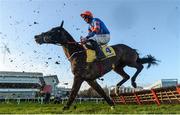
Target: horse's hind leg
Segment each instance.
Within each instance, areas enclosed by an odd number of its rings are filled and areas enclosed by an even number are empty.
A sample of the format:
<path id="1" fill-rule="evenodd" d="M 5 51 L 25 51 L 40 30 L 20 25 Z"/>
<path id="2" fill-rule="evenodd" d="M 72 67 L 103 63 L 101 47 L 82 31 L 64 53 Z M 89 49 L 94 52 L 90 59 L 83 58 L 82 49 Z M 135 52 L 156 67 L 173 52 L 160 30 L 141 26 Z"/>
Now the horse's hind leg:
<path id="1" fill-rule="evenodd" d="M 101 87 L 97 82 L 98 81 L 87 81 L 88 84 L 95 90 L 96 90 L 97 93 L 103 97 L 110 106 L 114 106 L 114 105 L 113 101 L 109 98 Z"/>
<path id="2" fill-rule="evenodd" d="M 134 88 L 138 87 L 137 86 L 136 82 L 135 82 L 138 75 L 142 70 L 143 69 L 143 65 L 139 63 L 135 62 L 136 63 L 133 63 L 129 65 L 128 66 L 136 68 L 137 70 L 131 79 L 131 83 Z"/>
<path id="3" fill-rule="evenodd" d="M 127 81 L 130 77 L 123 69 L 125 66 L 124 65 L 120 65 L 120 64 L 114 68 L 114 71 L 122 76 L 123 78 L 117 85 L 118 90 L 120 86 Z"/>

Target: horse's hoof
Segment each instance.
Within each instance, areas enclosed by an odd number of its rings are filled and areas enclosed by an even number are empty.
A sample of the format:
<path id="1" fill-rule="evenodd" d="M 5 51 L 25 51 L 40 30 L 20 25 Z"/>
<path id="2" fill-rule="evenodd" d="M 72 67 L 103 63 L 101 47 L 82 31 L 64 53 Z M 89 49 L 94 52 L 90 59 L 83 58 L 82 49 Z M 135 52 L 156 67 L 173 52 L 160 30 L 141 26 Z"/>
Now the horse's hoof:
<path id="1" fill-rule="evenodd" d="M 137 84 L 134 82 L 132 82 L 132 86 L 135 88 L 137 88 Z"/>
<path id="2" fill-rule="evenodd" d="M 62 110 L 69 110 L 69 107 L 68 106 L 64 106 Z"/>
<path id="3" fill-rule="evenodd" d="M 74 109 L 78 108 L 76 106 L 76 105 L 74 105 Z"/>
<path id="4" fill-rule="evenodd" d="M 111 106 L 111 110 L 114 110 L 115 108 L 115 106 Z"/>

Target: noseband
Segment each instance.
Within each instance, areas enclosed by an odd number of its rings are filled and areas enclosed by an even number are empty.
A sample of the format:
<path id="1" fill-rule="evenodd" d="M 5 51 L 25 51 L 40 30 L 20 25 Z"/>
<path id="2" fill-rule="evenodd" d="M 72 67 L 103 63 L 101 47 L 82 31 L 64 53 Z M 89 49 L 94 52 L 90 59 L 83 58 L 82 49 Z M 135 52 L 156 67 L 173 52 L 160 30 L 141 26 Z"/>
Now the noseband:
<path id="1" fill-rule="evenodd" d="M 50 42 L 56 44 L 58 43 L 58 41 L 50 40 L 52 39 L 47 40 L 46 41 L 47 37 L 43 37 L 43 42 L 47 43 Z"/>

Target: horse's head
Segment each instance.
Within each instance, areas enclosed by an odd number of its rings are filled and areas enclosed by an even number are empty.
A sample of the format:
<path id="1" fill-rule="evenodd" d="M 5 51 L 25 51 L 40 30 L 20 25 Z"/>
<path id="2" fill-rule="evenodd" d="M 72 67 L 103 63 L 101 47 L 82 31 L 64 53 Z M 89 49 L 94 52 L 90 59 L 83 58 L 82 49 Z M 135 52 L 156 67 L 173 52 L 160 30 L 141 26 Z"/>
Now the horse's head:
<path id="1" fill-rule="evenodd" d="M 35 35 L 35 41 L 39 44 L 49 43 L 50 44 L 55 44 L 60 43 L 58 44 L 66 43 L 67 41 L 66 37 L 67 39 L 67 37 L 65 33 L 66 33 L 65 29 L 63 27 L 63 23 L 64 23 L 62 20 L 61 26 L 60 26 L 53 28 L 50 30 L 46 32 L 44 32 L 39 35 Z"/>

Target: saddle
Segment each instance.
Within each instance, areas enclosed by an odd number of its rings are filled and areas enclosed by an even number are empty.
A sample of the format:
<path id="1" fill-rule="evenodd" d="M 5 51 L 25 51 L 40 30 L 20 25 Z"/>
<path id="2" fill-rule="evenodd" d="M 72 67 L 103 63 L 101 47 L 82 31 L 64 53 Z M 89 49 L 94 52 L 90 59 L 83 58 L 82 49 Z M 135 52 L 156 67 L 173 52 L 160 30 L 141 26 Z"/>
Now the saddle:
<path id="1" fill-rule="evenodd" d="M 111 46 L 103 45 L 102 47 L 101 45 L 101 50 L 102 50 L 105 56 L 106 57 L 100 60 L 102 60 L 115 56 L 116 56 L 116 54 L 114 50 Z M 96 60 L 96 54 L 95 50 L 89 49 L 86 50 L 87 57 L 86 62 L 92 62 Z"/>

